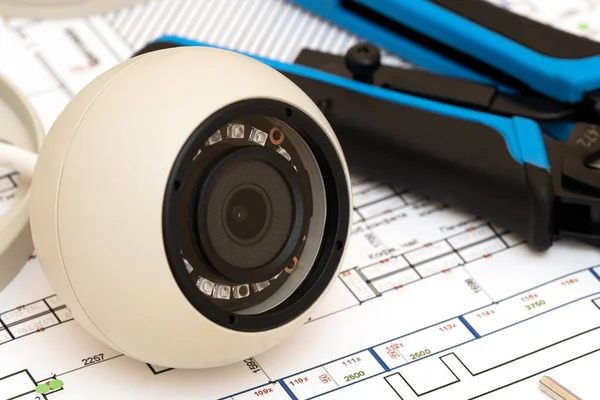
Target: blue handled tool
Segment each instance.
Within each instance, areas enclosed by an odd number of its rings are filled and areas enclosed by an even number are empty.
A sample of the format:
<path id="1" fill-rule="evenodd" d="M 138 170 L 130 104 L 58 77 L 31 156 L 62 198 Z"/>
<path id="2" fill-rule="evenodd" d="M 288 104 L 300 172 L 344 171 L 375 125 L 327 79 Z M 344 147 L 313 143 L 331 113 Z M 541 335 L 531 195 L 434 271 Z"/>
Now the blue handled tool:
<path id="1" fill-rule="evenodd" d="M 531 91 L 550 97 L 557 101 L 578 105 L 582 112 L 593 112 L 600 115 L 600 109 L 597 105 L 600 98 L 600 43 L 562 31 L 509 11 L 484 0 L 291 0 L 302 7 L 384 49 L 433 72 L 485 83 L 499 83 L 524 92 Z"/>
<path id="2" fill-rule="evenodd" d="M 523 237 L 533 249 L 546 250 L 557 237 L 572 238 L 600 246 L 600 173 L 593 159 L 600 151 L 600 127 L 584 121 L 571 125 L 570 133 L 558 139 L 544 132 L 541 125 L 568 119 L 577 114 L 576 106 L 554 102 L 550 99 L 534 97 L 532 101 L 512 93 L 500 93 L 490 86 L 422 71 L 409 70 L 381 65 L 379 49 L 367 43 L 359 43 L 348 50 L 345 57 L 304 49 L 293 64 L 246 54 L 278 70 L 305 91 L 321 109 L 335 130 L 347 159 L 351 172 L 372 177 L 413 190 L 502 225 Z M 166 35 L 148 44 L 134 55 L 180 46 L 209 46 L 203 43 Z"/>

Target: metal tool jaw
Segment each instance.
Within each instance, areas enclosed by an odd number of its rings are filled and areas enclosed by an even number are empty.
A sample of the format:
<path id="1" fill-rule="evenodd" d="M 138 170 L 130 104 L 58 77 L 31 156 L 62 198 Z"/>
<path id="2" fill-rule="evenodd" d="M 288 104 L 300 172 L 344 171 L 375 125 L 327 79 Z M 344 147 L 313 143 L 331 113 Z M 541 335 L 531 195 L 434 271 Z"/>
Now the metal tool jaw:
<path id="1" fill-rule="evenodd" d="M 554 229 L 559 237 L 570 238 L 600 247 L 600 166 L 597 161 L 600 154 L 600 126 L 588 123 L 578 123 L 573 128 L 567 139 L 563 141 L 547 138 L 545 143 L 551 168 L 552 182 L 554 201 Z"/>

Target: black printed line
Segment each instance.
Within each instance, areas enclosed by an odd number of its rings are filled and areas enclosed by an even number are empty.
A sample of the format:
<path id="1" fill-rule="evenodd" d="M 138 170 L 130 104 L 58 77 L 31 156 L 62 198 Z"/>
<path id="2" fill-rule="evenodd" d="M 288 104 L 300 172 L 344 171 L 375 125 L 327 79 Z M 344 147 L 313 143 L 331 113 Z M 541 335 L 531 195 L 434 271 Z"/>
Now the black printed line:
<path id="1" fill-rule="evenodd" d="M 530 375 L 497 388 L 492 390 L 467 399 L 468 400 L 472 400 L 477 399 L 490 394 L 496 392 L 536 376 L 542 373 L 544 373 L 558 367 L 565 365 L 593 354 L 599 352 L 600 348 L 599 348 L 574 358 L 555 365 Z"/>

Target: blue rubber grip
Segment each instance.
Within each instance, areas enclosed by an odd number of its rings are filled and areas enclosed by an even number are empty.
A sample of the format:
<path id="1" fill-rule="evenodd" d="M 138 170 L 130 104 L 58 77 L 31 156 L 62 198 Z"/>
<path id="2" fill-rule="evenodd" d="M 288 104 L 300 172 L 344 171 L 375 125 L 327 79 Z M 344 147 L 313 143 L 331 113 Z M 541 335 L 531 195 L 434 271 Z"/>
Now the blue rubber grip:
<path id="1" fill-rule="evenodd" d="M 492 61 L 495 68 L 525 83 L 534 90 L 560 101 L 570 103 L 582 102 L 585 93 L 600 88 L 600 54 L 578 59 L 560 59 L 541 54 L 427 0 L 353 0 L 356 2 L 418 32 L 465 53 L 483 62 Z M 362 38 L 371 42 L 402 58 L 435 72 L 491 84 L 489 79 L 429 51 L 361 17 L 342 7 L 340 0 L 290 0 L 295 3 Z"/>
<path id="2" fill-rule="evenodd" d="M 520 117 L 504 117 L 467 109 L 401 93 L 335 75 L 300 65 L 282 62 L 219 46 L 216 46 L 176 36 L 164 36 L 153 41 L 163 43 L 167 42 L 182 46 L 203 46 L 219 48 L 239 53 L 255 59 L 281 72 L 298 76 L 334 85 L 369 96 L 405 106 L 485 125 L 495 130 L 503 137 L 510 155 L 519 164 L 527 163 L 549 171 L 550 168 L 540 126 L 533 120 Z M 452 132 L 446 132 L 440 126 L 440 135 L 452 135 Z"/>

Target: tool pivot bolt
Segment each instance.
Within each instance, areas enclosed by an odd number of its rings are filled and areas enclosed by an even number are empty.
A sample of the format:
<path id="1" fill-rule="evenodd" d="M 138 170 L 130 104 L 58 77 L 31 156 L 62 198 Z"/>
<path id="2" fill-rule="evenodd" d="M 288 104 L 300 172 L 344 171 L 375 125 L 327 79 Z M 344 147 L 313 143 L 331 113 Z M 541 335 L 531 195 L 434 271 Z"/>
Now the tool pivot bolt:
<path id="1" fill-rule="evenodd" d="M 373 76 L 381 64 L 381 54 L 378 48 L 367 42 L 360 42 L 350 48 L 345 55 L 345 63 L 346 67 L 353 75 L 354 79 L 362 82 L 371 83 L 373 82 Z"/>

